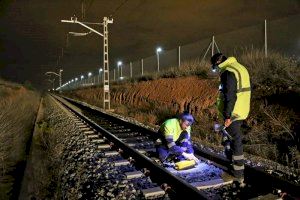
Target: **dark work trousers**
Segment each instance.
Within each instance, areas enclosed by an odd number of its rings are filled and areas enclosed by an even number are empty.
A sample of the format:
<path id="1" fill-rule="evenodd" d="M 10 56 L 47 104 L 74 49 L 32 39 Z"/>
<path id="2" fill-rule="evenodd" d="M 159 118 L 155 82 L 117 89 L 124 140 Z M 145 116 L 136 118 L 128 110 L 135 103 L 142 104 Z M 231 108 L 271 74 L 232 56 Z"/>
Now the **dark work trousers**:
<path id="1" fill-rule="evenodd" d="M 225 151 L 225 154 L 228 159 L 232 161 L 233 173 L 234 176 L 239 179 L 244 177 L 244 157 L 243 153 L 242 136 L 241 128 L 242 122 L 243 121 L 240 120 L 232 122 L 230 126 L 226 128 L 227 131 L 232 138 L 230 142 L 230 150 Z"/>

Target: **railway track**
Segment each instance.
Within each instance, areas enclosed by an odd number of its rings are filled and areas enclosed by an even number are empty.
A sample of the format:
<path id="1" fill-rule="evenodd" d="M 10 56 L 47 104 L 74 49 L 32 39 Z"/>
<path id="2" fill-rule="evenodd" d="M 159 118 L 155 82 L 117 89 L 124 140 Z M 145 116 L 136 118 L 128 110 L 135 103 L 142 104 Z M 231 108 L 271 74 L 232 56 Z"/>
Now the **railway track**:
<path id="1" fill-rule="evenodd" d="M 191 199 L 253 199 L 265 196 L 275 199 L 278 196 L 273 192 L 281 190 L 287 192 L 289 197 L 295 196 L 299 196 L 299 185 L 293 183 L 272 175 L 260 169 L 250 167 L 246 165 L 245 174 L 245 178 L 248 186 L 244 188 L 239 188 L 232 184 L 232 177 L 227 174 L 229 163 L 227 159 L 205 150 L 195 147 L 195 152 L 202 162 L 192 169 L 180 171 L 176 171 L 172 166 L 162 166 L 155 157 L 155 150 L 153 140 L 153 131 L 139 126 L 107 114 L 89 106 L 71 99 L 58 97 L 53 95 L 53 97 L 67 108 L 73 113 L 75 123 L 84 135 L 86 140 L 92 144 L 93 152 L 97 152 L 98 158 L 105 158 L 106 161 L 111 164 L 112 170 L 118 172 L 114 177 L 118 177 L 124 182 L 132 187 L 132 190 L 139 191 L 134 195 L 142 199 L 183 199 L 188 196 Z M 105 170 L 99 167 L 98 172 Z M 106 162 L 101 164 L 105 166 Z"/>

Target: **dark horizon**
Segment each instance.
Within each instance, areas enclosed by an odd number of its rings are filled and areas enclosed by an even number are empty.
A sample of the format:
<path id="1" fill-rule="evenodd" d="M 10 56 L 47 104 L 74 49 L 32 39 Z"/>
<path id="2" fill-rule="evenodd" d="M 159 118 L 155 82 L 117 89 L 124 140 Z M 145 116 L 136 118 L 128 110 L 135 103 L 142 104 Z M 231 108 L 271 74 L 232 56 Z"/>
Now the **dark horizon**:
<path id="1" fill-rule="evenodd" d="M 84 21 L 101 22 L 103 17 L 113 15 L 114 23 L 109 26 L 109 37 L 110 67 L 114 69 L 116 60 L 121 59 L 125 62 L 132 61 L 153 55 L 156 47 L 161 45 L 165 50 L 176 48 L 177 45 L 191 43 L 208 37 L 259 24 L 265 19 L 274 20 L 283 18 L 300 13 L 300 2 L 296 0 L 258 1 L 244 1 L 232 0 L 224 2 L 220 0 L 210 1 L 189 0 L 181 1 L 168 0 L 164 1 L 130 0 L 126 1 L 122 0 L 101 1 L 85 0 L 86 14 Z M 58 71 L 57 64 L 58 56 L 63 54 L 60 49 L 64 48 L 64 53 L 59 64 L 64 70 L 64 81 L 84 72 L 95 69 L 102 65 L 102 38 L 94 34 L 83 37 L 76 37 L 69 36 L 69 42 L 67 47 L 66 38 L 68 31 L 81 32 L 88 32 L 78 25 L 60 23 L 60 19 L 68 19 L 75 14 L 80 20 L 81 16 L 81 0 L 56 1 L 49 1 L 29 0 L 27 1 L 2 1 L 0 11 L 0 76 L 11 81 L 19 82 L 30 81 L 36 88 L 48 88 L 51 84 L 46 81 L 47 77 L 43 74 L 47 71 Z M 299 43 L 299 38 L 294 38 L 294 43 Z M 282 39 L 291 39 L 287 36 Z"/>

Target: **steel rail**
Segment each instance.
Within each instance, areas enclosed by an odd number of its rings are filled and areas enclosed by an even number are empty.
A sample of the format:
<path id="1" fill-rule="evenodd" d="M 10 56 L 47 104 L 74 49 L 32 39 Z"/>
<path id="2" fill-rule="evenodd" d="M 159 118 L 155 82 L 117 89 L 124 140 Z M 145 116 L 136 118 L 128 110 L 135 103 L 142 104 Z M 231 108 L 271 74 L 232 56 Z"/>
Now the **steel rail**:
<path id="1" fill-rule="evenodd" d="M 105 129 L 100 126 L 96 123 L 82 114 L 78 112 L 73 109 L 68 105 L 55 96 L 53 94 L 53 97 L 78 116 L 91 126 L 94 129 L 99 132 L 110 141 L 114 143 L 117 147 L 123 150 L 125 154 L 127 154 L 134 158 L 134 159 L 138 165 L 146 166 L 147 169 L 150 170 L 150 175 L 153 179 L 153 181 L 161 184 L 166 183 L 170 186 L 172 190 L 170 194 L 173 198 L 171 199 L 182 199 L 187 197 L 187 195 L 192 199 L 209 199 L 204 192 L 199 190 L 182 179 L 179 178 L 172 174 L 164 168 L 162 167 L 146 156 L 142 154 L 135 149 L 129 146 L 114 135 Z"/>

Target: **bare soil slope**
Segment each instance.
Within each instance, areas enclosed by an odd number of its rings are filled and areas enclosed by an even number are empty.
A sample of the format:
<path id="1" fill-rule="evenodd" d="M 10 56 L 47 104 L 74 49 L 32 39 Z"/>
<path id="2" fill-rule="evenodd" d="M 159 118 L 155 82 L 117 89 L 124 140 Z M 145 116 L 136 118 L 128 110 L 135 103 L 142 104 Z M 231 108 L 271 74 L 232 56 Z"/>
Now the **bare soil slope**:
<path id="1" fill-rule="evenodd" d="M 138 121 L 156 128 L 166 119 L 174 116 L 184 110 L 190 111 L 196 117 L 196 122 L 193 126 L 193 137 L 194 141 L 209 145 L 216 145 L 220 147 L 220 136 L 212 132 L 213 123 L 217 120 L 217 113 L 215 105 L 216 99 L 218 92 L 218 79 L 205 79 L 194 76 L 187 77 L 171 78 L 162 78 L 149 81 L 134 83 L 120 83 L 111 87 L 111 106 L 115 112 L 125 116 L 133 117 Z M 278 88 L 254 84 L 252 96 L 251 109 L 250 116 L 243 125 L 244 133 L 244 146 L 246 152 L 293 166 L 298 168 L 299 158 L 299 152 L 297 148 L 299 144 L 298 132 L 299 126 L 299 111 L 295 103 L 300 97 L 299 93 L 293 89 L 284 89 L 282 85 Z M 102 96 L 103 88 L 94 88 L 78 89 L 67 94 L 67 95 L 97 106 L 102 107 L 103 103 L 103 98 Z"/>
<path id="2" fill-rule="evenodd" d="M 118 112 L 123 114 L 134 113 L 135 111 L 135 117 L 142 121 L 158 125 L 169 112 L 170 116 L 182 111 L 187 110 L 194 114 L 199 121 L 204 112 L 211 115 L 215 114 L 215 109 L 214 105 L 217 94 L 217 80 L 200 79 L 195 76 L 191 77 L 185 77 L 172 79 L 170 78 L 160 79 L 151 81 L 141 82 L 137 84 L 127 83 L 113 86 L 111 92 L 112 107 Z M 88 102 L 93 104 L 102 105 L 102 88 L 88 88 L 90 89 L 85 89 L 74 91 L 73 95 Z M 142 112 L 144 116 L 145 114 L 152 115 L 152 120 L 148 121 L 146 115 L 144 120 L 140 117 L 138 117 Z M 127 113 L 124 113 L 124 109 L 126 106 Z"/>

